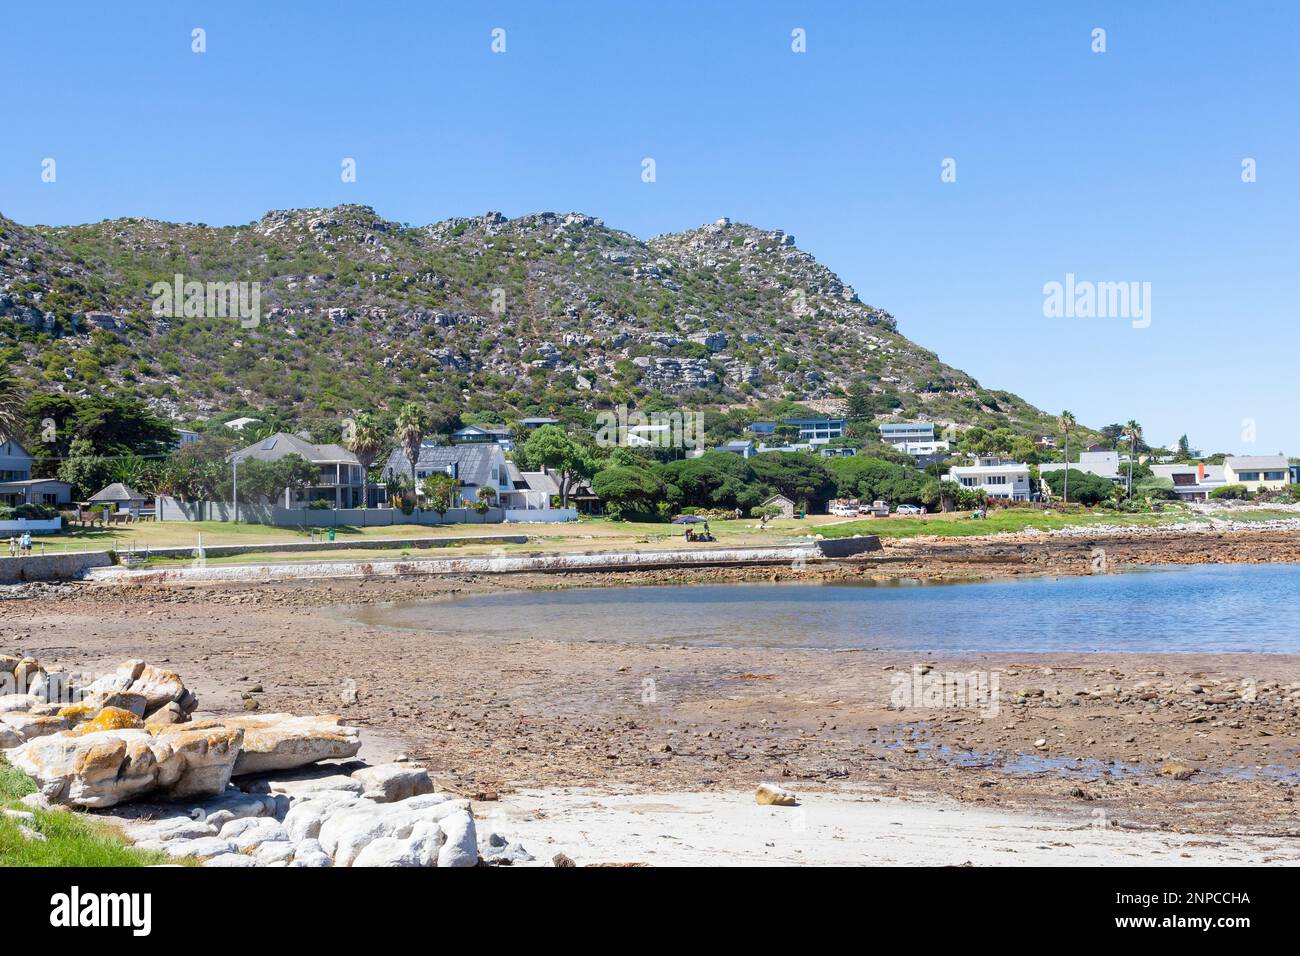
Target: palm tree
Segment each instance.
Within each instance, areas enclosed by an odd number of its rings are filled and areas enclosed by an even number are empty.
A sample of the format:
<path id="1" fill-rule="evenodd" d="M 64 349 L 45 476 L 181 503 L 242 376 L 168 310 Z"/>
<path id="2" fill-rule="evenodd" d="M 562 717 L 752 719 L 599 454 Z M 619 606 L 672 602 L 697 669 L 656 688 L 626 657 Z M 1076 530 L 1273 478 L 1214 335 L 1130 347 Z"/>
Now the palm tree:
<path id="1" fill-rule="evenodd" d="M 1129 442 L 1129 461 L 1127 489 L 1128 496 L 1132 498 L 1132 480 L 1134 460 L 1136 456 L 1138 444 L 1142 437 L 1142 426 L 1134 420 L 1130 419 L 1124 427 L 1124 433 Z"/>
<path id="2" fill-rule="evenodd" d="M 9 437 L 18 438 L 23 419 L 22 408 L 24 399 L 17 380 L 7 367 L 0 367 L 0 437 Z"/>
<path id="3" fill-rule="evenodd" d="M 411 467 L 411 483 L 413 488 L 418 486 L 416 478 L 416 470 L 420 449 L 428 424 L 425 414 L 419 406 L 413 403 L 407 403 L 401 407 L 396 417 L 396 437 Z"/>
<path id="4" fill-rule="evenodd" d="M 1063 496 L 1064 503 L 1068 503 L 1068 476 L 1070 460 L 1069 447 L 1069 439 L 1070 433 L 1077 425 L 1077 421 L 1074 415 L 1068 411 L 1063 411 L 1057 420 L 1064 437 L 1064 460 L 1065 464 Z"/>
<path id="5" fill-rule="evenodd" d="M 377 423 L 370 413 L 362 413 L 353 423 L 349 434 L 346 439 L 347 448 L 356 456 L 363 470 L 363 492 L 362 509 L 366 508 L 368 503 L 369 471 L 374 461 L 382 450 L 383 438 Z"/>

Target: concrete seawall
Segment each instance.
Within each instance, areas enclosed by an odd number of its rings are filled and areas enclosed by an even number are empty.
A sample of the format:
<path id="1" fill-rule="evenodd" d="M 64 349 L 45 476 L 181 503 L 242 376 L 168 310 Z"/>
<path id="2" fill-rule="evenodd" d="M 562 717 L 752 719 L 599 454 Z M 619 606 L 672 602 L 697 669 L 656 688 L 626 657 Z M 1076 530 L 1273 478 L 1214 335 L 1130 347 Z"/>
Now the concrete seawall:
<path id="1" fill-rule="evenodd" d="M 695 567 L 758 566 L 831 561 L 816 543 L 790 546 L 623 552 L 592 552 L 557 554 L 532 554 L 393 561 L 327 561 L 296 564 L 188 567 L 134 570 L 116 567 L 91 571 L 89 579 L 101 582 L 144 584 L 244 582 L 304 579 L 384 577 L 388 576 L 582 572 L 589 571 L 649 570 Z M 837 544 L 835 559 L 879 549 L 879 539 L 872 536 L 840 540 L 854 544 Z"/>
<path id="2" fill-rule="evenodd" d="M 70 580 L 82 577 L 88 570 L 110 568 L 114 565 L 110 551 L 95 552 L 74 552 L 10 558 L 0 558 L 0 584 L 15 584 L 36 581 Z"/>

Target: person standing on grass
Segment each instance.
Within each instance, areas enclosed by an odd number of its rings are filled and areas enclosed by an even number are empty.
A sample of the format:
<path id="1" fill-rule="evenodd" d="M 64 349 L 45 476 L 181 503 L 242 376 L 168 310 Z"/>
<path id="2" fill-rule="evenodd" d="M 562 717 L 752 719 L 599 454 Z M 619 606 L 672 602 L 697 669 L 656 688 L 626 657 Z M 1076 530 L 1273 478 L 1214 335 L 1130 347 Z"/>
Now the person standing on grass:
<path id="1" fill-rule="evenodd" d="M 31 535 L 29 531 L 24 531 L 22 536 L 21 543 L 22 551 L 24 555 L 30 555 L 32 546 Z"/>
<path id="2" fill-rule="evenodd" d="M 18 548 L 18 542 L 16 536 L 11 535 L 9 542 L 9 556 L 12 558 L 16 556 Z"/>

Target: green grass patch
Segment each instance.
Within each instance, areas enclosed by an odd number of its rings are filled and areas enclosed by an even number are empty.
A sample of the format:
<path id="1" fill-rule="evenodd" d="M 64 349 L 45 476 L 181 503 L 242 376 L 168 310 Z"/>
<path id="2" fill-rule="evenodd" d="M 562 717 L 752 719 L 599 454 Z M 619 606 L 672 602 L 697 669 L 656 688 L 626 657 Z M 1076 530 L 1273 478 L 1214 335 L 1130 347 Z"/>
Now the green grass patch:
<path id="1" fill-rule="evenodd" d="M 1238 522 L 1260 522 L 1280 520 L 1293 520 L 1300 517 L 1297 512 L 1278 509 L 1266 509 L 1238 510 L 1228 511 L 1215 516 L 1221 519 L 1226 519 Z"/>
<path id="2" fill-rule="evenodd" d="M 32 810 L 19 802 L 22 797 L 36 791 L 35 784 L 28 776 L 10 765 L 0 755 L 0 807 L 35 813 L 35 821 L 21 821 L 0 814 L 0 867 L 138 867 L 167 861 L 164 855 L 134 850 L 111 828 L 76 812 Z M 45 835 L 46 841 L 34 840 L 22 835 L 20 824 Z"/>
<path id="3" fill-rule="evenodd" d="M 895 517 L 848 522 L 816 529 L 825 537 L 834 538 L 865 534 L 902 538 L 926 536 L 973 536 L 1032 530 L 1047 531 L 1098 525 L 1137 526 L 1156 527 L 1186 520 L 1186 513 L 1179 511 L 1150 514 L 1132 514 L 1109 511 L 1084 511 L 1062 512 L 1033 509 L 1006 509 L 991 511 L 986 519 L 972 520 L 968 513 L 937 514 L 929 516 Z"/>

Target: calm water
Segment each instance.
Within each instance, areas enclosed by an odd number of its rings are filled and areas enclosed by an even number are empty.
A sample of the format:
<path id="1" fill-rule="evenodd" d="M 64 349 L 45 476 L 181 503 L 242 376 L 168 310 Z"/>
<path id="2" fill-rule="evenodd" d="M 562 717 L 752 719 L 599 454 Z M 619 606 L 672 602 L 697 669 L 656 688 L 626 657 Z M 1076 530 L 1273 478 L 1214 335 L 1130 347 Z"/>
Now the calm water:
<path id="1" fill-rule="evenodd" d="M 970 584 L 739 584 L 589 589 L 510 593 L 367 608 L 362 617 L 369 623 L 509 639 L 604 640 L 653 643 L 835 648 L 874 648 L 963 652 L 1026 651 L 1233 652 L 1300 653 L 1300 564 L 1198 566 L 1083 577 L 1043 578 Z"/>

